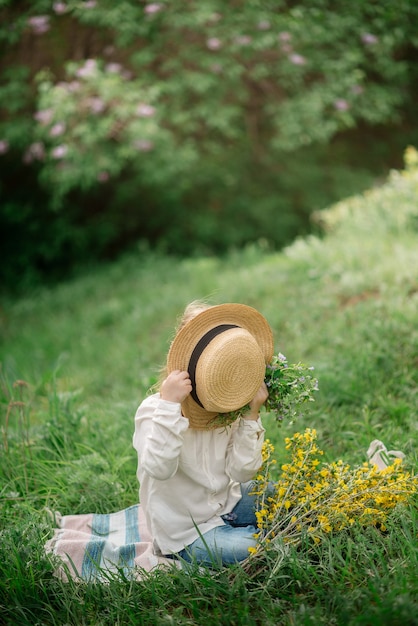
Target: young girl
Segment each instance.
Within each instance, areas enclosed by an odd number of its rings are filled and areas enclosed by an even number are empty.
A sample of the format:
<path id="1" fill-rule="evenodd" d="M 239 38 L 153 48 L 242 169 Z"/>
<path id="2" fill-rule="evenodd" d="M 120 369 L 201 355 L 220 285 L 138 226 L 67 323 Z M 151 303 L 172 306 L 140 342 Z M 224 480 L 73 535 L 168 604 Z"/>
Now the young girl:
<path id="1" fill-rule="evenodd" d="M 138 478 L 140 485 L 140 501 L 144 509 L 156 554 L 180 557 L 209 565 L 239 562 L 248 556 L 248 548 L 255 545 L 256 521 L 250 481 L 262 464 L 261 451 L 264 439 L 264 430 L 258 413 L 268 395 L 264 380 L 265 368 L 273 354 L 272 332 L 266 320 L 253 308 L 240 304 L 226 304 L 209 307 L 196 302 L 187 307 L 168 354 L 166 373 L 159 392 L 147 397 L 137 409 L 133 442 L 138 454 Z M 215 418 L 220 414 L 238 410 L 246 405 L 248 409 L 230 425 L 220 427 Z"/>

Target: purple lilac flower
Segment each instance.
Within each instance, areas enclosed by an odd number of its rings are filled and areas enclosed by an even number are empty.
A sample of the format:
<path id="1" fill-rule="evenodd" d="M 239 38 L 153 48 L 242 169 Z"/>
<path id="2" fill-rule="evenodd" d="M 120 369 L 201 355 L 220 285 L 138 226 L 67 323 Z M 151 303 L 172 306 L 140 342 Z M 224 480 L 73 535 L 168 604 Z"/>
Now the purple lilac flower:
<path id="1" fill-rule="evenodd" d="M 287 360 L 286 356 L 281 353 L 279 353 L 278 356 L 279 361 L 282 362 L 286 362 Z"/>
<path id="2" fill-rule="evenodd" d="M 334 101 L 334 106 L 336 110 L 341 111 L 346 111 L 350 109 L 350 105 L 348 101 L 347 103 L 347 100 L 341 98 Z"/>
<path id="3" fill-rule="evenodd" d="M 360 95 L 364 92 L 364 88 L 360 85 L 356 84 L 351 87 L 351 92 L 356 95 Z"/>
<path id="4" fill-rule="evenodd" d="M 377 37 L 371 33 L 365 32 L 367 33 L 362 33 L 361 38 L 362 42 L 366 45 L 373 45 L 377 43 L 378 41 L 378 37 Z"/>
<path id="5" fill-rule="evenodd" d="M 306 58 L 299 54 L 295 53 L 288 56 L 289 60 L 292 64 L 301 66 L 306 64 Z"/>
<path id="6" fill-rule="evenodd" d="M 147 4 L 144 8 L 144 12 L 149 15 L 155 14 L 162 10 L 163 8 L 163 4 L 159 3 L 149 3 L 151 4 Z"/>
<path id="7" fill-rule="evenodd" d="M 43 34 L 49 30 L 50 26 L 49 21 L 50 19 L 48 15 L 40 15 L 38 16 L 33 16 L 28 19 L 28 23 L 31 28 L 32 32 L 36 34 Z"/>
<path id="8" fill-rule="evenodd" d="M 67 5 L 63 2 L 54 2 L 53 4 L 53 8 L 54 12 L 58 15 L 64 14 L 67 10 L 68 9 Z"/>
<path id="9" fill-rule="evenodd" d="M 97 5 L 97 4 L 96 0 L 87 0 L 83 3 L 82 8 L 91 9 L 96 7 Z"/>
<path id="10" fill-rule="evenodd" d="M 52 121 L 54 112 L 53 113 L 53 109 L 49 108 L 51 109 L 45 109 L 38 111 L 34 114 L 34 119 L 43 125 L 47 125 Z"/>
<path id="11" fill-rule="evenodd" d="M 281 51 L 286 54 L 289 55 L 293 52 L 293 46 L 287 43 L 283 43 L 280 47 Z"/>
<path id="12" fill-rule="evenodd" d="M 208 39 L 207 38 L 206 44 L 208 49 L 213 50 L 217 50 L 221 48 L 222 47 L 222 43 L 221 40 L 215 37 L 213 37 Z"/>
<path id="13" fill-rule="evenodd" d="M 120 73 L 122 69 L 122 65 L 118 63 L 114 62 L 110 63 L 109 63 L 105 66 L 105 70 L 110 73 L 116 73 L 114 74 Z"/>
<path id="14" fill-rule="evenodd" d="M 278 38 L 280 42 L 284 43 L 285 42 L 290 42 L 292 38 L 291 32 L 283 31 L 278 34 Z"/>
<path id="15" fill-rule="evenodd" d="M 61 144 L 53 149 L 51 153 L 51 156 L 55 159 L 61 159 L 65 157 L 68 151 L 68 147 L 64 144 Z"/>
<path id="16" fill-rule="evenodd" d="M 25 164 L 29 164 L 36 160 L 43 160 L 45 156 L 45 150 L 43 142 L 35 142 L 28 147 L 23 157 L 23 161 Z"/>
<path id="17" fill-rule="evenodd" d="M 109 177 L 109 173 L 106 171 L 102 171 L 98 173 L 97 178 L 98 181 L 103 183 L 108 181 L 110 176 Z"/>
<path id="18" fill-rule="evenodd" d="M 39 160 L 43 160 L 45 157 L 45 147 L 43 143 L 41 142 L 34 142 L 31 146 L 31 151 L 35 159 Z"/>
<path id="19" fill-rule="evenodd" d="M 82 84 L 78 81 L 74 80 L 69 83 L 68 84 L 68 91 L 72 93 L 77 91 L 80 89 L 81 85 Z"/>
<path id="20" fill-rule="evenodd" d="M 51 137 L 56 137 L 61 135 L 65 132 L 66 128 L 66 124 L 62 122 L 58 122 L 52 126 L 49 133 Z"/>
<path id="21" fill-rule="evenodd" d="M 152 117 L 155 113 L 155 109 L 156 108 L 151 105 L 144 103 L 140 103 L 142 104 L 139 104 L 136 110 L 136 115 L 140 117 Z"/>
<path id="22" fill-rule="evenodd" d="M 95 114 L 99 114 L 103 112 L 106 107 L 106 103 L 99 97 L 93 97 L 88 100 L 88 105 L 91 112 Z"/>
<path id="23" fill-rule="evenodd" d="M 252 41 L 252 37 L 247 35 L 242 35 L 235 38 L 234 41 L 236 44 L 246 46 L 244 45 L 249 45 Z"/>
<path id="24" fill-rule="evenodd" d="M 9 142 L 6 140 L 0 140 L 0 155 L 7 153 L 9 149 Z"/>
<path id="25" fill-rule="evenodd" d="M 80 82 L 78 81 L 73 81 L 69 82 L 63 81 L 61 81 L 56 84 L 56 87 L 58 87 L 70 93 L 77 91 L 80 87 Z"/>
<path id="26" fill-rule="evenodd" d="M 154 147 L 154 145 L 152 141 L 144 139 L 140 139 L 133 142 L 134 147 L 138 150 L 142 152 L 147 152 L 151 151 Z"/>
<path id="27" fill-rule="evenodd" d="M 269 30 L 271 27 L 271 25 L 269 21 L 267 20 L 260 20 L 257 25 L 258 30 Z"/>
<path id="28" fill-rule="evenodd" d="M 97 67 L 97 61 L 94 59 L 87 59 L 84 64 L 84 65 L 77 69 L 76 74 L 79 78 L 87 78 L 92 76 L 96 73 Z"/>
<path id="29" fill-rule="evenodd" d="M 76 80 L 72 80 L 72 81 L 68 83 L 64 80 L 60 80 L 55 86 L 61 88 L 59 89 L 64 89 L 64 91 L 68 91 L 70 93 L 80 88 L 80 82 Z"/>

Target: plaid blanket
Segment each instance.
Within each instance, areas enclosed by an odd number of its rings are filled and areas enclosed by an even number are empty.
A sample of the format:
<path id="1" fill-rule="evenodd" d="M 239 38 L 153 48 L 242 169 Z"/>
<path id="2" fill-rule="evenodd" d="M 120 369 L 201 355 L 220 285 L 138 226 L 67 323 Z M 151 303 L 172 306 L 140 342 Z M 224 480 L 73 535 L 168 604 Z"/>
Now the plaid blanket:
<path id="1" fill-rule="evenodd" d="M 54 530 L 54 534 L 45 547 L 47 552 L 59 557 L 60 564 L 55 574 L 67 582 L 69 577 L 79 580 L 104 582 L 109 574 L 120 572 L 131 578 L 140 578 L 144 571 L 150 571 L 156 567 L 180 565 L 178 561 L 155 555 L 142 507 L 137 504 L 126 509 L 108 514 L 92 514 L 57 516 L 59 527 Z"/>

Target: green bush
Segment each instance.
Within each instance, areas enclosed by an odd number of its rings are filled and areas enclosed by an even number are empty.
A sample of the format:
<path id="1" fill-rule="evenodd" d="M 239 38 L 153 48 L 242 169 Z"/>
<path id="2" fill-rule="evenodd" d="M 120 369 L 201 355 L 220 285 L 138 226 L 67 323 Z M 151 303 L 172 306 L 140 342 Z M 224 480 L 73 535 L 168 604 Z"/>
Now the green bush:
<path id="1" fill-rule="evenodd" d="M 10 284 L 21 275 L 62 274 L 82 262 L 112 256 L 142 238 L 180 255 L 196 251 L 219 252 L 262 238 L 279 248 L 310 228 L 309 213 L 371 185 L 373 177 L 400 163 L 400 155 L 417 130 L 413 113 L 417 86 L 415 23 L 418 9 L 414 0 L 371 2 L 361 0 L 348 8 L 345 1 L 309 0 L 268 4 L 257 0 L 230 5 L 214 0 L 188 4 L 177 0 L 152 3 L 72 0 L 52 3 L 42 0 L 17 6 L 9 0 L 0 3 L 2 52 L 0 132 L 2 221 L 21 243 L 15 248 L 9 245 L 8 270 L 2 278 Z"/>

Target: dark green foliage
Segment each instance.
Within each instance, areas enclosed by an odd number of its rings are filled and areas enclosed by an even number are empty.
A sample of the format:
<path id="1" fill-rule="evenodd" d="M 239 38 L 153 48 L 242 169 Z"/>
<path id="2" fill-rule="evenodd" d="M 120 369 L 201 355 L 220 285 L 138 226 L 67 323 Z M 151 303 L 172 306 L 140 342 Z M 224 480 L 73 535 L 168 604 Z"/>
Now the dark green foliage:
<path id="1" fill-rule="evenodd" d="M 400 167 L 402 150 L 417 138 L 415 107 L 418 80 L 416 23 L 418 10 L 415 0 L 355 1 L 306 0 L 298 2 L 240 1 L 228 6 L 219 0 L 147 2 L 135 0 L 88 2 L 15 2 L 1 1 L 0 60 L 0 162 L 1 166 L 0 207 L 3 262 L 0 277 L 2 284 L 22 287 L 36 280 L 61 277 L 90 262 L 112 258 L 141 241 L 174 254 L 219 253 L 262 239 L 277 249 L 311 229 L 311 212 L 367 187 L 391 167 Z"/>

